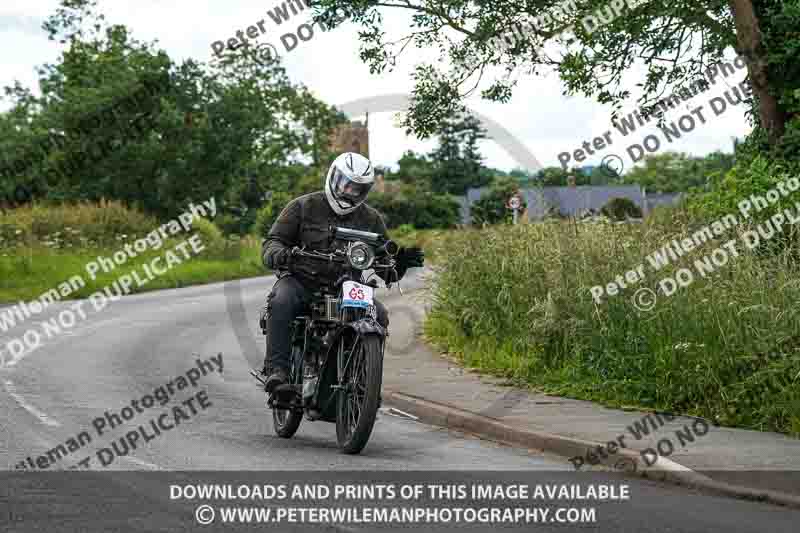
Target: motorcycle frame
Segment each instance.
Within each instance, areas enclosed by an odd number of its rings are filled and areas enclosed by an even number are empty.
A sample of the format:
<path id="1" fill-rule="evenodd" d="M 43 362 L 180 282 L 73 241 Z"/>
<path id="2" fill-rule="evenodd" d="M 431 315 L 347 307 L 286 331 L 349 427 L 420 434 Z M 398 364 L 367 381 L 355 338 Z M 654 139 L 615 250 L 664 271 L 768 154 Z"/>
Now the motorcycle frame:
<path id="1" fill-rule="evenodd" d="M 301 409 L 309 420 L 336 421 L 336 403 L 337 395 L 348 386 L 344 382 L 348 361 L 345 357 L 353 352 L 366 336 L 375 335 L 380 338 L 381 356 L 384 357 L 385 339 L 388 334 L 387 330 L 381 326 L 368 310 L 339 306 L 338 320 L 313 319 L 309 316 L 305 317 L 305 327 L 302 333 L 303 349 L 299 355 L 296 369 L 301 390 L 304 379 L 304 367 L 309 344 L 308 340 L 315 322 L 334 322 L 332 341 L 323 357 L 319 370 L 317 383 L 309 404 L 302 405 Z M 353 336 L 352 348 L 345 353 L 345 343 L 340 341 L 348 334 Z M 341 283 L 336 291 L 341 292 Z M 293 334 L 293 345 L 295 339 Z"/>

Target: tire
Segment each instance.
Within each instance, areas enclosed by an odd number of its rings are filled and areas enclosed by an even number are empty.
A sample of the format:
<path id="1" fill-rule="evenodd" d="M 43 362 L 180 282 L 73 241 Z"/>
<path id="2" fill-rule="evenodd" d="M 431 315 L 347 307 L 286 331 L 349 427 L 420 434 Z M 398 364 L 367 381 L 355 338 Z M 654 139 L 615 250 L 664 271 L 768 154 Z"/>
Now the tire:
<path id="1" fill-rule="evenodd" d="M 279 437 L 288 439 L 294 436 L 298 429 L 302 420 L 302 413 L 289 411 L 284 409 L 273 409 L 273 423 L 275 432 Z"/>
<path id="2" fill-rule="evenodd" d="M 273 425 L 276 435 L 282 438 L 292 438 L 297 431 L 302 421 L 303 415 L 302 411 L 295 411 L 276 408 L 272 410 L 273 418 Z M 298 358 L 302 356 L 302 351 L 298 346 L 293 346 L 291 359 L 292 365 L 290 380 L 292 384 L 297 382 L 296 376 L 300 367 L 296 365 Z"/>
<path id="3" fill-rule="evenodd" d="M 374 335 L 369 335 L 360 338 L 358 353 L 351 361 L 344 379 L 346 388 L 338 391 L 337 403 L 336 426 L 338 443 L 342 452 L 348 454 L 359 454 L 368 442 L 374 425 L 379 404 L 382 381 L 383 358 L 381 337 Z M 360 394 L 354 395 L 352 390 L 360 390 Z"/>

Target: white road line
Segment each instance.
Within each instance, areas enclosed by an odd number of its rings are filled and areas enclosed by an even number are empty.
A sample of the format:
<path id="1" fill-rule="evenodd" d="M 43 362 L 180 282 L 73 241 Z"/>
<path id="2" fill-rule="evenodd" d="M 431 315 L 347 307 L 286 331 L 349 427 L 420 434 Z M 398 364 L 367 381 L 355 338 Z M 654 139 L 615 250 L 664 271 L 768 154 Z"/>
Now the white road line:
<path id="1" fill-rule="evenodd" d="M 16 391 L 14 384 L 10 380 L 5 380 L 4 383 L 6 389 L 9 395 L 16 400 L 18 404 L 37 418 L 46 425 L 53 427 L 59 427 L 62 425 L 55 420 L 50 418 L 38 409 L 30 404 L 20 395 Z"/>
<path id="2" fill-rule="evenodd" d="M 70 330 L 65 329 L 60 336 L 53 339 L 48 339 L 48 342 L 42 342 L 32 349 L 28 349 L 6 361 L 4 367 L 9 368 L 13 367 L 23 359 L 41 348 L 53 345 L 67 337 L 72 337 L 84 335 L 109 324 L 124 320 L 121 318 L 113 318 L 98 322 L 86 324 L 81 327 Z M 43 322 L 38 322 L 36 327 L 40 327 Z"/>
<path id="3" fill-rule="evenodd" d="M 154 470 L 163 470 L 157 465 L 143 461 L 132 456 L 125 456 L 123 457 L 119 457 L 119 459 L 128 461 L 135 464 Z M 54 448 L 53 442 L 38 435 L 34 435 L 33 438 L 37 440 L 42 449 L 49 450 Z M 40 469 L 40 471 L 48 470 L 52 471 L 56 470 L 63 471 L 70 469 L 70 467 L 62 464 L 60 468 L 54 468 Z M 91 471 L 100 471 L 100 469 L 90 468 Z"/>
<path id="4" fill-rule="evenodd" d="M 380 411 L 390 416 L 410 419 L 416 421 L 420 419 L 415 416 L 393 407 L 389 407 L 387 408 L 385 407 L 380 409 Z"/>
<path id="5" fill-rule="evenodd" d="M 679 472 L 691 472 L 696 473 L 692 469 L 664 457 L 658 456 L 656 460 L 650 468 L 655 467 L 656 470 L 660 469 L 668 471 Z"/>
<path id="6" fill-rule="evenodd" d="M 125 456 L 121 458 L 138 465 L 155 470 L 161 470 L 161 468 L 157 465 L 144 461 L 132 456 Z"/>

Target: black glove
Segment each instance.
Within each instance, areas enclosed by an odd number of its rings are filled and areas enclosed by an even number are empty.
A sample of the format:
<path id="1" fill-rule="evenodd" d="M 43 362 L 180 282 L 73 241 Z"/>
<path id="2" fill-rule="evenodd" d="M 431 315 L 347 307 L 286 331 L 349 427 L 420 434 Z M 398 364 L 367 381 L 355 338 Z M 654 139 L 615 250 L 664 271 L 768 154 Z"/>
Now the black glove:
<path id="1" fill-rule="evenodd" d="M 403 277 L 408 269 L 414 267 L 420 267 L 424 266 L 424 253 L 422 249 L 418 247 L 410 247 L 408 248 L 400 248 L 396 257 L 397 262 L 395 268 L 398 275 L 398 279 Z"/>
<path id="2" fill-rule="evenodd" d="M 397 255 L 397 259 L 398 263 L 403 264 L 406 268 L 415 267 L 424 267 L 424 251 L 418 247 L 410 247 L 408 248 L 400 248 Z"/>
<path id="3" fill-rule="evenodd" d="M 285 248 L 275 255 L 274 264 L 276 268 L 281 268 L 290 269 L 293 263 L 293 256 L 295 251 L 301 249 L 296 246 L 291 248 Z"/>

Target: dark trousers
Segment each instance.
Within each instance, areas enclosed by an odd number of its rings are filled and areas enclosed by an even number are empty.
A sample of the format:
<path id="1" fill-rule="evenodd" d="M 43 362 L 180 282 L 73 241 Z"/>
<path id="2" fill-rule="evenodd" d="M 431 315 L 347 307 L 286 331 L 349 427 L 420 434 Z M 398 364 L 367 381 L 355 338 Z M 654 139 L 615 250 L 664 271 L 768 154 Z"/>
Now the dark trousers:
<path id="1" fill-rule="evenodd" d="M 273 368 L 282 367 L 288 370 L 290 357 L 290 345 L 289 330 L 293 319 L 304 311 L 309 302 L 311 292 L 294 276 L 289 275 L 278 279 L 268 297 L 267 306 L 267 342 L 265 364 L 265 368 Z M 375 299 L 376 317 L 379 324 L 386 328 L 389 324 L 387 308 Z"/>

